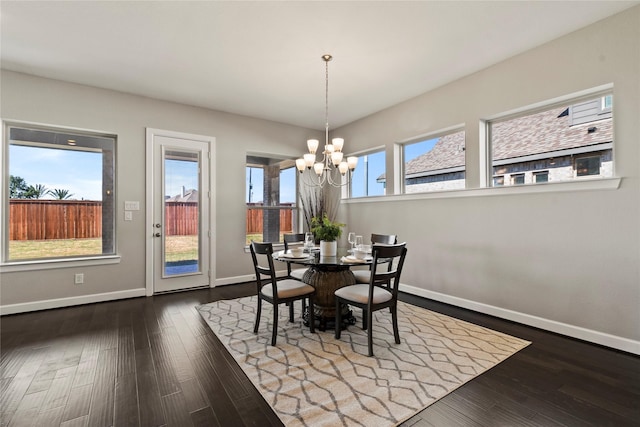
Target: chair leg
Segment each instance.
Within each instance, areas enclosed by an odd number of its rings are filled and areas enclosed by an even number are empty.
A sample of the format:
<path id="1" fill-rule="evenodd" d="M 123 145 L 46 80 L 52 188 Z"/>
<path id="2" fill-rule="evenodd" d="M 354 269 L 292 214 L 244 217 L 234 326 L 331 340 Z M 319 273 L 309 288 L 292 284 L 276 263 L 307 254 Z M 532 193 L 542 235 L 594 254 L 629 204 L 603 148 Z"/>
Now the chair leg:
<path id="1" fill-rule="evenodd" d="M 274 346 L 276 345 L 277 332 L 278 322 L 278 315 L 279 317 L 278 308 L 278 304 L 273 304 L 274 308 L 273 328 L 272 335 L 271 345 Z"/>
<path id="2" fill-rule="evenodd" d="M 372 322 L 372 312 L 371 310 L 367 310 L 367 314 L 368 330 L 368 356 L 373 356 L 373 352 L 372 347 L 373 349 L 372 334 L 372 329 L 373 331 Z"/>
<path id="3" fill-rule="evenodd" d="M 294 322 L 294 302 L 292 301 L 289 305 L 289 322 Z"/>
<path id="4" fill-rule="evenodd" d="M 400 344 L 400 339 L 398 327 L 397 306 L 395 305 L 391 307 L 390 307 L 392 318 L 392 322 L 394 334 L 395 342 L 396 344 Z"/>
<path id="5" fill-rule="evenodd" d="M 254 334 L 257 334 L 259 326 L 261 314 L 262 300 L 259 295 L 258 298 L 256 316 L 254 327 Z"/>
<path id="6" fill-rule="evenodd" d="M 336 339 L 340 339 L 341 333 L 342 316 L 341 313 L 341 304 L 339 300 L 339 298 L 335 298 L 336 301 L 335 306 L 335 325 L 334 329 L 335 331 L 334 336 Z"/>
<path id="7" fill-rule="evenodd" d="M 309 308 L 308 315 L 309 313 L 310 331 L 311 333 L 315 333 L 315 325 L 314 304 L 314 297 L 310 295 L 309 300 Z M 303 298 L 303 302 L 305 301 Z"/>
<path id="8" fill-rule="evenodd" d="M 363 324 L 362 328 L 363 330 L 367 330 L 368 326 L 368 316 L 367 312 L 369 312 L 365 309 L 363 309 Z"/>

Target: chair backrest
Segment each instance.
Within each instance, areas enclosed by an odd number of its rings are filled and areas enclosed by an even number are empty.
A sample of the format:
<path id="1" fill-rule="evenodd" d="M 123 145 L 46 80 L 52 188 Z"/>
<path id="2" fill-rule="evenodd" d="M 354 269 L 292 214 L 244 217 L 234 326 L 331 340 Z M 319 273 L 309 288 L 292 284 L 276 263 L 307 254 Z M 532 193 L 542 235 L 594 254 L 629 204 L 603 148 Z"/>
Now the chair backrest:
<path id="1" fill-rule="evenodd" d="M 299 243 L 300 244 L 304 245 L 305 239 L 305 234 L 303 233 L 296 233 L 292 234 L 283 234 L 283 238 L 285 251 L 289 249 L 291 245 L 292 246 L 299 246 Z"/>
<path id="2" fill-rule="evenodd" d="M 304 246 L 305 240 L 305 233 L 291 233 L 289 234 L 283 234 L 283 237 L 285 253 L 292 247 L 299 246 Z M 289 276 L 291 273 L 291 264 L 287 262 L 287 269 Z"/>
<path id="3" fill-rule="evenodd" d="M 389 245 L 383 244 L 374 244 L 372 248 L 372 254 L 373 258 L 372 265 L 370 283 L 371 286 L 370 293 L 373 294 L 373 286 L 379 286 L 390 287 L 395 299 L 397 296 L 401 273 L 403 268 L 405 257 L 407 252 L 406 243 Z"/>
<path id="4" fill-rule="evenodd" d="M 259 293 L 264 283 L 269 281 L 274 287 L 274 296 L 277 296 L 277 284 L 276 275 L 273 258 L 273 248 L 272 243 L 262 243 L 251 241 L 250 250 L 253 262 L 256 279 L 257 291 Z"/>
<path id="5" fill-rule="evenodd" d="M 392 235 L 378 234 L 372 233 L 371 236 L 371 243 L 374 244 L 381 244 L 390 245 L 397 244 L 397 235 Z"/>

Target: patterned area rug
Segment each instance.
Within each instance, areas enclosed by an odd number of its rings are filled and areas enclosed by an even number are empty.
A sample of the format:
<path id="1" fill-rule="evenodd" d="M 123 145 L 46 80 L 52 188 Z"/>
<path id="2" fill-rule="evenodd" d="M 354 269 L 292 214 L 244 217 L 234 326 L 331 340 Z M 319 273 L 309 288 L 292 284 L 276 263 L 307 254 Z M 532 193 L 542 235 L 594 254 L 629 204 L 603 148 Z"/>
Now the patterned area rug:
<path id="1" fill-rule="evenodd" d="M 376 311 L 374 321 L 374 357 L 367 357 L 367 332 L 362 330 L 361 313 L 356 308 L 357 324 L 342 332 L 341 340 L 335 340 L 333 331 L 310 333 L 300 319 L 288 323 L 288 309 L 280 307 L 279 329 L 276 347 L 270 347 L 272 307 L 268 302 L 263 305 L 260 329 L 257 335 L 252 333 L 256 306 L 256 296 L 230 300 L 224 300 L 197 307 L 200 313 L 286 426 L 395 426 L 526 346 L 529 342 L 399 301 L 398 316 L 401 344 L 394 344 L 390 313 L 386 310 Z M 300 303 L 296 301 L 296 315 L 300 315 Z"/>

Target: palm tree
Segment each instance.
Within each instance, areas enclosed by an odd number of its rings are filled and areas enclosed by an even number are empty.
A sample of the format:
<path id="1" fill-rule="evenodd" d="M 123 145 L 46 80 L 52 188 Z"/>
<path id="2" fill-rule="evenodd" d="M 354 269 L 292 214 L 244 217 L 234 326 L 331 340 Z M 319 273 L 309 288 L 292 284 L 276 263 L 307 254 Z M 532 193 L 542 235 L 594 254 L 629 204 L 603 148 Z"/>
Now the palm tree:
<path id="1" fill-rule="evenodd" d="M 39 199 L 49 193 L 49 192 L 46 187 L 42 184 L 37 184 L 35 185 L 30 185 L 27 189 L 25 193 L 25 198 L 32 199 Z"/>
<path id="2" fill-rule="evenodd" d="M 53 196 L 56 200 L 64 200 L 68 199 L 74 195 L 69 192 L 69 190 L 63 189 L 53 189 L 55 190 L 50 190 L 49 189 L 48 194 Z"/>

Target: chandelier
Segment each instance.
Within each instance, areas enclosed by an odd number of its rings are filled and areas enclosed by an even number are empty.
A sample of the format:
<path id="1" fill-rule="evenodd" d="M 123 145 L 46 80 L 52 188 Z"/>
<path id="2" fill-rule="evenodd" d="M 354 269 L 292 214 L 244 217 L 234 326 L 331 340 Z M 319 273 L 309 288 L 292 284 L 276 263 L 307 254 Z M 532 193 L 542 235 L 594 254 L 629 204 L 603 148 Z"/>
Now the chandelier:
<path id="1" fill-rule="evenodd" d="M 296 166 L 298 170 L 303 177 L 302 181 L 307 185 L 321 187 L 327 183 L 335 187 L 343 186 L 349 183 L 352 173 L 357 165 L 358 157 L 348 157 L 345 162 L 342 150 L 344 145 L 344 138 L 333 138 L 329 144 L 328 98 L 328 64 L 332 59 L 331 55 L 326 54 L 321 57 L 325 64 L 325 142 L 322 160 L 316 162 L 316 154 L 319 144 L 319 140 L 315 139 L 311 139 L 307 140 L 308 153 L 304 154 L 303 157 L 296 160 Z M 336 174 L 336 169 L 340 174 L 334 178 Z"/>

